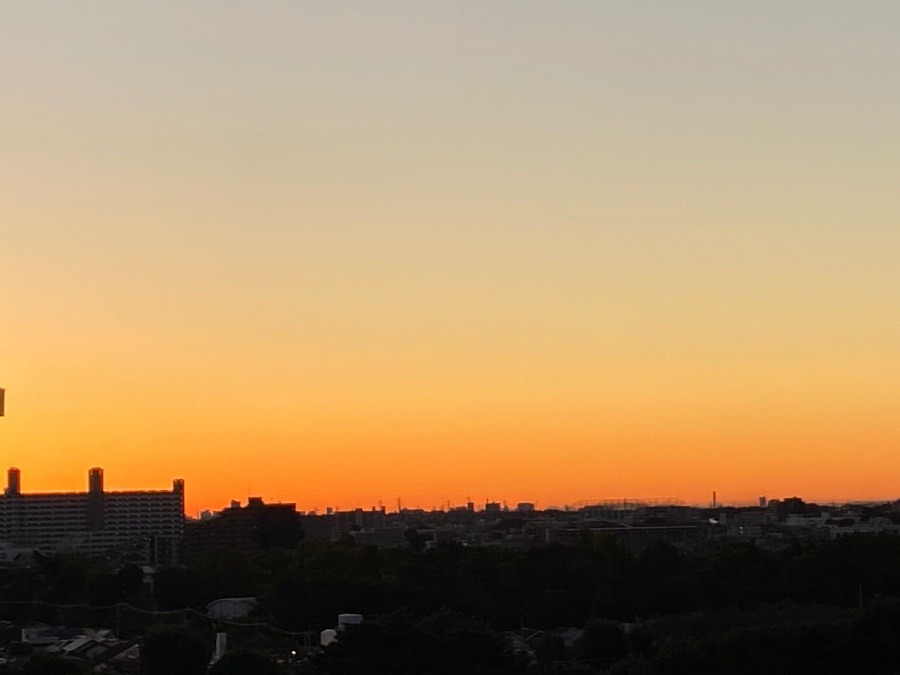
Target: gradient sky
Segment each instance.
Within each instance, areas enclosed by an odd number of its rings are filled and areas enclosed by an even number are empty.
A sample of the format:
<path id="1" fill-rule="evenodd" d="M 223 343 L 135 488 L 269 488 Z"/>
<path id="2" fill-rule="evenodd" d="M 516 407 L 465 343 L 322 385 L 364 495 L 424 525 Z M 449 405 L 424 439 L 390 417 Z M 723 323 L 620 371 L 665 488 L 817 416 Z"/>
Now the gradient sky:
<path id="1" fill-rule="evenodd" d="M 602 498 L 676 497 L 689 502 L 738 502 L 795 495 L 822 500 L 900 498 L 900 4 L 893 2 L 361 2 L 28 2 L 0 3 L 0 385 L 7 388 L 7 416 L 0 420 L 0 465 L 21 467 L 23 491 L 85 490 L 89 466 L 104 466 L 107 489 L 163 488 L 184 477 L 189 514 L 253 495 L 303 508 L 436 505 L 474 500 L 536 501 L 539 507 Z"/>

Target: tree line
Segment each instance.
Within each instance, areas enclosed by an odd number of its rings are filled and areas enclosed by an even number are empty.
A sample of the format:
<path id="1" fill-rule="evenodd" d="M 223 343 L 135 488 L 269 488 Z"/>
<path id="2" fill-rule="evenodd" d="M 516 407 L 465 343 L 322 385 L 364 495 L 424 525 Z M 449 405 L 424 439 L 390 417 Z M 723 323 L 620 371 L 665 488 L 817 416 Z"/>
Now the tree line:
<path id="1" fill-rule="evenodd" d="M 778 552 L 762 550 L 750 543 L 729 542 L 704 553 L 688 555 L 667 544 L 653 544 L 635 554 L 612 536 L 585 531 L 575 546 L 539 546 L 518 550 L 464 546 L 450 541 L 424 551 L 359 546 L 349 539 L 338 542 L 306 541 L 289 550 L 211 552 L 188 566 L 159 569 L 150 589 L 138 568 L 107 569 L 101 562 L 66 557 L 38 558 L 30 568 L 0 570 L 0 611 L 3 619 L 65 623 L 76 610 L 58 607 L 68 605 L 107 607 L 120 602 L 154 611 L 200 608 L 219 597 L 254 596 L 258 601 L 253 619 L 289 631 L 317 631 L 334 625 L 341 611 L 365 614 L 364 625 L 347 631 L 325 653 L 292 668 L 301 673 L 585 672 L 897 672 L 900 645 L 900 537 L 855 535 L 832 541 L 797 544 Z M 152 614 L 119 628 L 124 634 L 143 635 L 154 628 Z M 192 632 L 208 648 L 211 629 L 198 626 Z M 582 629 L 576 640 L 566 640 L 560 628 Z M 518 643 L 503 633 L 515 632 Z"/>

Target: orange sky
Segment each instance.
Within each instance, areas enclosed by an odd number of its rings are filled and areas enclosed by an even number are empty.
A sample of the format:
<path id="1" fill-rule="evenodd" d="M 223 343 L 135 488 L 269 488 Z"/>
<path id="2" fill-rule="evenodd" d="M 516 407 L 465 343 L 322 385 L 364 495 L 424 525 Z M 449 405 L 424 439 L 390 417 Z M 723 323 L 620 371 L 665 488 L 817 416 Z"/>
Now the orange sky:
<path id="1" fill-rule="evenodd" d="M 797 495 L 821 501 L 899 497 L 900 265 L 900 169 L 900 54 L 893 31 L 900 9 L 887 1 L 856 7 L 810 3 L 719 4 L 497 2 L 486 6 L 431 3 L 222 3 L 198 7 L 72 6 L 35 2 L 0 7 L 0 148 L 0 298 L 0 385 L 7 389 L 7 416 L 0 420 L 1 461 L 21 468 L 24 491 L 83 490 L 90 466 L 103 466 L 108 489 L 165 488 L 184 477 L 190 514 L 254 494 L 311 508 L 460 504 L 468 498 L 556 505 L 591 499 L 671 497 L 704 504 L 715 490 L 723 503 Z"/>

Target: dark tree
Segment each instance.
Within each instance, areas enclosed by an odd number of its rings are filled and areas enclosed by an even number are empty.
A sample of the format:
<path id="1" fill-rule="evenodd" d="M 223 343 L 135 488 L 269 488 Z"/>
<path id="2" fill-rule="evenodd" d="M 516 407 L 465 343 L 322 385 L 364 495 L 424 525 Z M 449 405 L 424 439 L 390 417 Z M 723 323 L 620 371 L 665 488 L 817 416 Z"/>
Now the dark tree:
<path id="1" fill-rule="evenodd" d="M 285 671 L 266 656 L 251 650 L 241 649 L 228 653 L 210 669 L 209 675 L 284 675 Z"/>
<path id="2" fill-rule="evenodd" d="M 176 627 L 165 627 L 151 630 L 144 639 L 141 649 L 141 662 L 143 675 L 204 675 L 211 656 L 202 640 L 192 632 Z"/>
<path id="3" fill-rule="evenodd" d="M 154 580 L 154 594 L 161 609 L 166 611 L 180 609 L 191 606 L 198 602 L 200 598 L 202 582 L 201 574 L 196 570 L 177 567 L 161 568 L 157 573 Z"/>
<path id="4" fill-rule="evenodd" d="M 325 651 L 324 655 L 312 663 L 306 672 L 321 673 L 405 675 L 428 673 L 434 675 L 455 675 L 459 673 L 479 673 L 483 675 L 503 675 L 524 672 L 524 665 L 510 651 L 500 635 L 459 615 L 445 612 L 420 619 L 416 619 L 403 613 L 348 628 Z"/>
<path id="5" fill-rule="evenodd" d="M 590 661 L 605 662 L 626 656 L 629 651 L 629 644 L 628 639 L 620 625 L 614 621 L 604 620 L 592 620 L 585 627 L 584 634 L 575 642 L 575 651 L 579 658 Z"/>

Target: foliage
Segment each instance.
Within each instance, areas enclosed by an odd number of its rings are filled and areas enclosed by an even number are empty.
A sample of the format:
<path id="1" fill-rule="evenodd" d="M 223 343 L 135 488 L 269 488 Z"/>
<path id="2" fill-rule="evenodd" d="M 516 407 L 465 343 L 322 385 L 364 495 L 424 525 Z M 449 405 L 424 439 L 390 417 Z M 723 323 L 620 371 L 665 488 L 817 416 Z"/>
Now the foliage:
<path id="1" fill-rule="evenodd" d="M 144 639 L 141 649 L 142 674 L 147 675 L 203 675 L 206 671 L 210 655 L 204 642 L 194 633 L 178 627 L 164 627 L 151 630 Z"/>
<path id="2" fill-rule="evenodd" d="M 209 675 L 283 675 L 285 671 L 266 656 L 255 651 L 246 649 L 240 649 L 228 653 L 209 670 Z"/>
<path id="3" fill-rule="evenodd" d="M 152 595 L 137 567 L 110 568 L 102 562 L 68 556 L 36 558 L 32 567 L 0 570 L 0 618 L 20 623 L 34 619 L 52 624 L 118 626 L 124 635 L 138 635 L 164 622 L 181 622 L 192 630 L 169 629 L 167 648 L 153 649 L 163 641 L 161 628 L 149 631 L 145 645 L 145 672 L 178 672 L 153 661 L 181 651 L 204 663 L 215 622 L 201 614 L 205 604 L 218 597 L 255 596 L 259 603 L 252 619 L 289 631 L 321 630 L 335 625 L 339 612 L 359 612 L 368 617 L 362 627 L 344 632 L 336 646 L 308 665 L 312 672 L 364 672 L 377 648 L 385 651 L 387 661 L 404 673 L 404 662 L 434 669 L 439 655 L 460 672 L 506 672 L 525 657 L 538 672 L 785 672 L 789 669 L 876 673 L 900 651 L 900 536 L 850 536 L 769 553 L 748 543 L 724 542 L 700 554 L 687 554 L 667 544 L 653 544 L 634 554 L 613 537 L 584 530 L 574 546 L 549 545 L 520 549 L 469 547 L 447 541 L 420 551 L 409 549 L 382 550 L 348 541 L 303 541 L 293 548 L 257 552 L 232 551 L 199 558 L 192 566 L 158 569 Z M 528 647 L 512 656 L 502 631 L 516 631 Z M 566 644 L 559 637 L 565 627 L 585 628 L 581 640 Z M 267 643 L 249 640 L 235 643 L 261 648 Z M 139 610 L 176 610 L 171 614 L 143 613 Z M 285 636 L 299 646 L 299 636 Z"/>
<path id="4" fill-rule="evenodd" d="M 473 673 L 502 675 L 522 672 L 523 663 L 513 655 L 500 635 L 484 626 L 455 613 L 445 612 L 418 618 L 404 612 L 391 615 L 382 619 L 347 628 L 325 651 L 323 655 L 307 665 L 306 673 L 386 674 L 416 674 L 423 673 L 442 674 Z"/>

